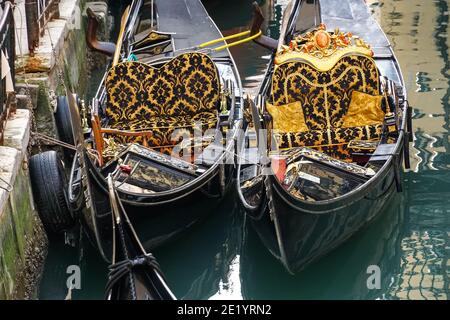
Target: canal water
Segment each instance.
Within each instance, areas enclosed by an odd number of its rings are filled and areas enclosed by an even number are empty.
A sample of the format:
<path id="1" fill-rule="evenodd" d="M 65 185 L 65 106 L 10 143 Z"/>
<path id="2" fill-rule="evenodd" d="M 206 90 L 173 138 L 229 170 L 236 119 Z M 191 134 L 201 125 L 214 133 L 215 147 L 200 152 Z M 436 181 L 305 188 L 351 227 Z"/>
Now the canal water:
<path id="1" fill-rule="evenodd" d="M 246 227 L 243 210 L 239 207 L 236 195 L 231 193 L 221 207 L 213 213 L 211 218 L 196 227 L 182 239 L 154 252 L 172 289 L 178 298 L 191 299 L 449 299 L 450 291 L 449 273 L 450 269 L 449 239 L 450 233 L 450 144 L 449 129 L 450 113 L 449 0 L 367 0 L 373 13 L 391 41 L 402 68 L 408 91 L 410 104 L 414 107 L 414 143 L 411 149 L 412 170 L 404 175 L 404 192 L 397 195 L 377 220 L 332 253 L 312 265 L 296 276 L 289 275 L 278 262 L 271 256 L 251 229 Z M 81 267 L 81 289 L 72 291 L 72 299 L 102 299 L 107 275 L 107 268 L 93 248 L 86 244 L 81 248 L 72 248 L 54 240 L 50 246 L 39 292 L 39 299 L 64 299 L 67 294 L 67 266 L 76 265 Z M 251 0 L 204 0 L 205 6 L 225 34 L 245 29 L 251 19 Z M 254 91 L 263 75 L 269 52 L 251 43 L 232 49 L 247 91 Z M 266 33 L 274 37 L 278 36 L 281 16 L 287 0 L 259 0 L 266 17 Z M 367 289 L 368 266 L 379 266 L 381 273 L 381 289 Z"/>

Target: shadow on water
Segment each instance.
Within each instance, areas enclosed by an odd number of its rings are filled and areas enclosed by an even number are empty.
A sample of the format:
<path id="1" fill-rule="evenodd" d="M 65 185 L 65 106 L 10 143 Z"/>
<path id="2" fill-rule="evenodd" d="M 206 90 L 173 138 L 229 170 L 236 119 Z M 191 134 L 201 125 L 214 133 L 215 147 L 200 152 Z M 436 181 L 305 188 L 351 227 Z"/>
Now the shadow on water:
<path id="1" fill-rule="evenodd" d="M 289 275 L 269 253 L 252 229 L 243 227 L 244 215 L 235 195 L 231 193 L 211 218 L 196 226 L 180 240 L 159 249 L 154 253 L 161 265 L 169 284 L 178 298 L 195 299 L 233 298 L 238 299 L 313 299 L 448 299 L 450 292 L 449 270 L 450 200 L 450 161 L 449 156 L 450 80 L 448 42 L 450 0 L 366 0 L 391 42 L 402 67 L 410 102 L 414 109 L 414 145 L 411 150 L 413 172 L 405 173 L 404 194 L 396 194 L 380 217 L 338 249 L 315 263 L 296 276 Z M 82 289 L 73 291 L 73 299 L 103 299 L 107 268 L 93 247 L 84 244 L 82 251 L 53 242 L 50 247 L 40 288 L 40 299 L 64 299 L 67 293 L 66 282 L 68 276 L 66 272 L 68 265 L 80 265 L 82 277 Z M 251 0 L 204 0 L 205 6 L 224 34 L 246 29 L 252 19 Z M 240 71 L 244 87 L 248 91 L 254 91 L 263 75 L 267 62 L 268 51 L 250 43 L 233 48 L 232 52 Z M 277 37 L 282 9 L 289 1 L 281 0 L 259 1 L 266 17 L 265 27 L 272 36 Z M 381 269 L 381 289 L 369 290 L 367 286 L 367 267 L 375 264 Z M 121 11 L 113 7 L 116 18 Z"/>
<path id="2" fill-rule="evenodd" d="M 239 284 L 239 279 L 235 277 L 238 271 L 235 267 L 237 257 L 239 253 L 242 236 L 243 215 L 237 202 L 237 195 L 232 191 L 224 200 L 221 206 L 214 212 L 212 216 L 184 236 L 182 240 L 174 242 L 155 251 L 156 256 L 168 280 L 170 286 L 179 299 L 207 299 L 213 297 L 231 297 L 240 298 L 240 290 L 236 291 L 234 286 Z"/>

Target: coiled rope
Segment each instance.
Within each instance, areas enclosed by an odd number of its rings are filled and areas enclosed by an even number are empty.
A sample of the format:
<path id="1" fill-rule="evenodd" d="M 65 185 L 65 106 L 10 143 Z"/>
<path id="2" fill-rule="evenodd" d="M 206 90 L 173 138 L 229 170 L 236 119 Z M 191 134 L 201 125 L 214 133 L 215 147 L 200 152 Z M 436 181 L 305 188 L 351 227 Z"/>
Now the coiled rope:
<path id="1" fill-rule="evenodd" d="M 162 274 L 159 264 L 154 256 L 150 253 L 139 256 L 134 259 L 126 259 L 122 261 L 112 264 L 107 268 L 109 268 L 108 281 L 106 287 L 106 299 L 109 293 L 115 285 L 127 275 L 132 277 L 132 271 L 139 267 L 150 267 L 160 274 Z M 136 290 L 134 286 L 134 282 L 130 278 L 130 290 L 132 295 L 132 299 L 136 299 Z"/>

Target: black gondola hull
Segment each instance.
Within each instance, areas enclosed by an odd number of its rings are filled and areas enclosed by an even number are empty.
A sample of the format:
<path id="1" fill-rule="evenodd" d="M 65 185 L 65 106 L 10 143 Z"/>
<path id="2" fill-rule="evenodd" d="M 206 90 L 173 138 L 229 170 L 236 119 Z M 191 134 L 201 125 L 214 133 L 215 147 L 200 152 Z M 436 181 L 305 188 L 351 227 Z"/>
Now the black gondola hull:
<path id="1" fill-rule="evenodd" d="M 214 213 L 214 208 L 219 205 L 226 193 L 215 193 L 219 190 L 210 190 L 219 186 L 218 170 L 200 179 L 193 189 L 183 192 L 170 194 L 163 197 L 147 196 L 140 194 L 119 193 L 124 208 L 146 250 L 150 251 L 175 239 L 198 222 Z M 110 202 L 105 177 L 96 169 L 87 156 L 85 156 L 86 170 L 85 189 L 86 207 L 81 216 L 81 221 L 88 236 L 99 250 L 105 260 L 109 261 L 112 251 L 112 220 Z M 226 187 L 224 191 L 229 191 L 233 169 L 226 174 Z"/>
<path id="2" fill-rule="evenodd" d="M 264 207 L 265 212 L 260 220 L 251 219 L 253 225 L 262 241 L 272 254 L 279 259 L 290 273 L 297 273 L 311 263 L 340 245 L 377 217 L 389 202 L 396 190 L 395 167 L 392 161 L 380 174 L 380 177 L 363 189 L 354 191 L 347 197 L 330 201 L 325 204 L 318 205 L 313 203 L 300 203 L 294 199 L 281 187 L 274 176 L 270 176 L 272 208 L 272 212 L 269 212 L 267 202 Z"/>

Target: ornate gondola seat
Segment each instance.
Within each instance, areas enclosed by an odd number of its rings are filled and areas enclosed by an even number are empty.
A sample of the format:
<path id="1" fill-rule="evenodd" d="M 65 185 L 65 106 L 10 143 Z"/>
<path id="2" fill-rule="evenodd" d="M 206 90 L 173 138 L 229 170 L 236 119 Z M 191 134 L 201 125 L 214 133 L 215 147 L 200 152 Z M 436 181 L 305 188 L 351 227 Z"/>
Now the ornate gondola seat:
<path id="1" fill-rule="evenodd" d="M 186 53 L 178 56 L 159 68 L 154 67 L 138 62 L 126 62 L 120 63 L 110 69 L 106 77 L 105 84 L 107 97 L 105 111 L 107 120 L 99 131 L 106 138 L 113 138 L 118 144 L 137 143 L 170 154 L 174 146 L 184 139 L 193 137 L 194 130 L 199 130 L 203 133 L 208 129 L 213 129 L 217 127 L 220 98 L 220 81 L 215 64 L 207 55 L 199 53 Z"/>
<path id="2" fill-rule="evenodd" d="M 382 97 L 380 93 L 379 74 L 370 49 L 362 40 L 354 40 L 350 34 L 344 34 L 337 31 L 332 34 L 325 31 L 325 26 L 321 25 L 318 29 L 292 42 L 290 48 L 284 47 L 278 54 L 272 81 L 272 97 L 266 108 L 273 118 L 273 128 L 279 149 L 307 146 L 313 147 L 334 157 L 345 160 L 349 159 L 348 143 L 354 140 L 370 141 L 380 139 L 385 112 L 382 108 Z M 277 125 L 276 119 L 281 117 L 296 119 L 297 123 L 289 128 L 289 125 Z M 281 111 L 289 114 L 280 115 Z M 352 45 L 352 39 L 357 43 Z"/>

